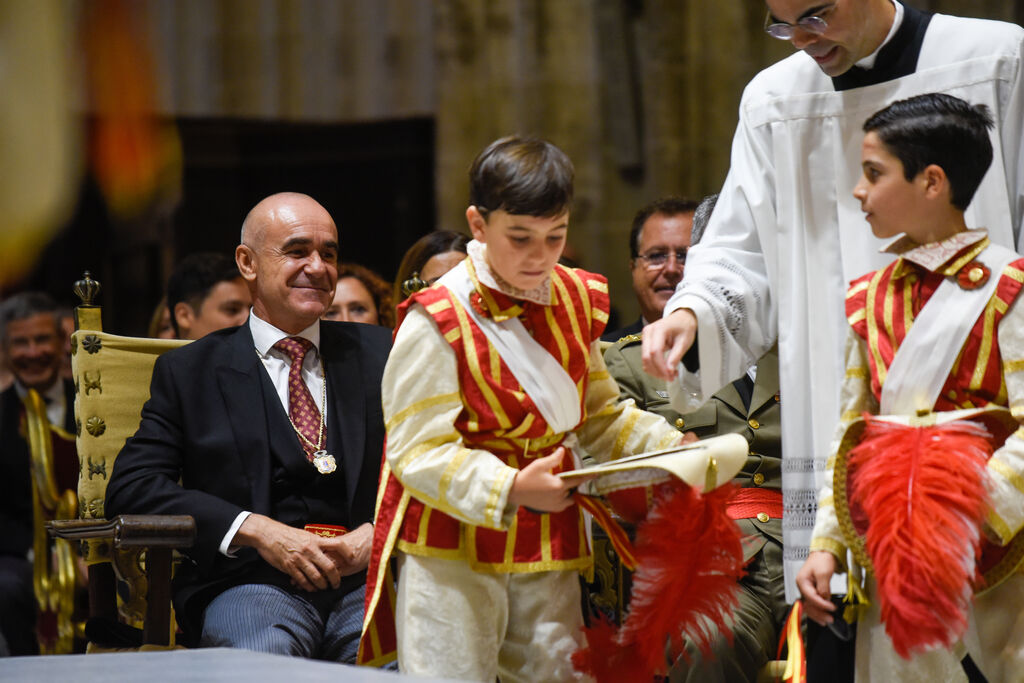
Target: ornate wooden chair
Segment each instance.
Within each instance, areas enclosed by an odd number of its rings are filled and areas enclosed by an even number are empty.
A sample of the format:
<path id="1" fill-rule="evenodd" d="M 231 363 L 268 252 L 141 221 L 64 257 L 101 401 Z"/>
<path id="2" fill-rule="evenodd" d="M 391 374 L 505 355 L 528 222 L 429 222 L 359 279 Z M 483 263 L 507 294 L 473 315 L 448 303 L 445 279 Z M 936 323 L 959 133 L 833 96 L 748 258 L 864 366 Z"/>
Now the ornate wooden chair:
<path id="1" fill-rule="evenodd" d="M 84 637 L 84 623 L 75 613 L 77 587 L 81 585 L 82 575 L 74 547 L 65 539 L 49 539 L 45 525 L 50 521 L 73 519 L 77 512 L 77 497 L 73 488 L 74 436 L 48 420 L 45 402 L 35 390 L 29 390 L 23 401 L 25 408 L 25 429 L 31 457 L 33 512 L 33 585 L 40 612 L 38 635 L 41 654 L 66 654 L 72 652 L 75 640 Z"/>
<path id="2" fill-rule="evenodd" d="M 104 518 L 105 489 L 116 457 L 125 442 L 138 428 L 142 404 L 148 399 L 150 378 L 156 357 L 187 342 L 117 336 L 102 332 L 101 310 L 95 303 L 101 286 L 86 273 L 84 279 L 75 283 L 75 291 L 83 302 L 76 310 L 76 330 L 72 337 L 72 368 L 76 390 L 75 409 L 79 469 L 77 519 L 51 521 L 46 527 L 55 538 L 82 541 L 82 553 L 88 565 L 90 619 L 85 628 L 90 650 L 141 645 L 173 646 L 170 599 L 170 584 L 173 550 L 191 547 L 195 536 L 195 523 L 191 516 L 125 515 L 109 520 Z M 118 606 L 117 578 L 124 581 L 128 589 Z M 121 621 L 143 624 L 141 639 Z"/>

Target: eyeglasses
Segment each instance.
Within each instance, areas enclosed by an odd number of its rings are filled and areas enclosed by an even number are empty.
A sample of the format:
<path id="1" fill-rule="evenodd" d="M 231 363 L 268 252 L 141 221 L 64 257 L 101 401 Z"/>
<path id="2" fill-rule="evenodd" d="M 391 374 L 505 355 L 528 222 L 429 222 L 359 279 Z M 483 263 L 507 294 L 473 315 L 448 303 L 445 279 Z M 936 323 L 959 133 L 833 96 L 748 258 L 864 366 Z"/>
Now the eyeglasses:
<path id="1" fill-rule="evenodd" d="M 766 16 L 764 30 L 773 37 L 782 40 L 791 40 L 797 27 L 813 35 L 822 35 L 827 29 L 829 24 L 821 17 L 832 11 L 837 3 L 833 3 L 819 10 L 815 15 L 801 17 L 794 25 L 784 22 L 772 22 L 773 17 L 769 11 Z"/>
<path id="2" fill-rule="evenodd" d="M 686 247 L 673 250 L 658 250 L 638 255 L 637 258 L 642 260 L 648 269 L 656 269 L 665 266 L 668 262 L 670 257 L 673 256 L 678 264 L 685 264 L 687 253 Z"/>

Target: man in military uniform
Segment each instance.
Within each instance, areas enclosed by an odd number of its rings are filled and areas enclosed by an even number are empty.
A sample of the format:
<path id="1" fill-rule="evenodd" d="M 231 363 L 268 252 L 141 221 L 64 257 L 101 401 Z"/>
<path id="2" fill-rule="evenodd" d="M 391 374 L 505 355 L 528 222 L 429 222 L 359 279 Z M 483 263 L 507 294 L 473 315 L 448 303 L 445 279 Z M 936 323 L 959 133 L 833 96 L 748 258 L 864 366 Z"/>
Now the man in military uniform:
<path id="1" fill-rule="evenodd" d="M 641 315 L 634 323 L 605 333 L 600 339 L 604 342 L 613 342 L 625 336 L 638 333 L 647 324 L 660 319 L 665 305 L 675 292 L 676 285 L 682 280 L 686 254 L 691 242 L 691 230 L 697 201 L 670 196 L 658 199 L 640 209 L 634 216 L 629 237 L 631 278 Z"/>
<path id="2" fill-rule="evenodd" d="M 631 334 L 620 339 L 606 350 L 605 359 L 609 372 L 618 383 L 622 398 L 631 398 L 643 409 L 662 415 L 682 431 L 691 432 L 700 438 L 729 433 L 741 433 L 749 442 L 749 452 L 746 464 L 734 482 L 741 488 L 730 503 L 729 512 L 741 529 L 747 573 L 741 581 L 740 604 L 735 616 L 734 639 L 731 645 L 721 636 L 715 642 L 713 658 L 705 660 L 690 642 L 686 647 L 689 660 L 677 651 L 670 673 L 670 681 L 752 681 L 765 662 L 773 658 L 787 609 L 784 592 L 782 556 L 781 431 L 777 348 L 772 348 L 742 378 L 723 388 L 698 410 L 687 414 L 679 414 L 670 406 L 666 382 L 644 373 L 641 360 L 641 334 Z M 693 226 L 692 243 L 698 242 L 714 203 L 714 197 L 708 197 L 697 209 Z"/>

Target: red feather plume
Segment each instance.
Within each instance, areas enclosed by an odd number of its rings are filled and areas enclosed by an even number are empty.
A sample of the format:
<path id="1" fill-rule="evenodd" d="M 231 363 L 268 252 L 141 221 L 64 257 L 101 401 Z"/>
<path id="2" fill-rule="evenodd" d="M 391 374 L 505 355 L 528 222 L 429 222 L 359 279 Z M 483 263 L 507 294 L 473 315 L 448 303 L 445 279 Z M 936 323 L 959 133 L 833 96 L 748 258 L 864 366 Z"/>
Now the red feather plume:
<path id="1" fill-rule="evenodd" d="M 718 632 L 724 633 L 731 641 L 731 631 L 726 624 L 738 601 L 738 581 L 744 573 L 739 528 L 726 513 L 726 504 L 735 489 L 732 485 L 721 486 L 703 496 L 682 482 L 674 481 L 659 488 L 656 501 L 646 520 L 638 527 L 635 549 L 637 568 L 634 574 L 629 611 L 622 628 L 616 633 L 607 621 L 585 629 L 588 646 L 574 654 L 573 661 L 577 669 L 591 675 L 599 682 L 629 683 L 633 681 L 649 683 L 654 675 L 664 671 L 666 643 L 670 643 L 673 651 L 682 652 L 684 639 L 692 639 L 706 657 Z"/>
<path id="2" fill-rule="evenodd" d="M 962 421 L 927 427 L 910 427 L 870 418 L 859 445 L 849 453 L 850 505 L 862 508 L 867 518 L 866 548 L 873 563 L 883 623 L 897 653 L 904 658 L 934 646 L 950 647 L 965 633 L 974 582 L 981 580 L 976 566 L 980 553 L 980 527 L 988 506 L 983 469 L 992 451 L 989 432 L 977 424 Z"/>

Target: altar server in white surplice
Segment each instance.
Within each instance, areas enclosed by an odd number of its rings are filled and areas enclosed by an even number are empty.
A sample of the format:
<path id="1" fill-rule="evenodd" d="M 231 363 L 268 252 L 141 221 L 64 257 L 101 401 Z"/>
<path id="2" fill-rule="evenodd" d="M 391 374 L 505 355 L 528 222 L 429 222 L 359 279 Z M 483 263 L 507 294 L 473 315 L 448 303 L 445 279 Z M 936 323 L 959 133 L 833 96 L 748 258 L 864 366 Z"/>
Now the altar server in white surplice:
<path id="1" fill-rule="evenodd" d="M 1013 24 L 922 13 L 892 0 L 768 0 L 767 32 L 790 41 L 801 51 L 759 73 L 744 89 L 732 151 L 731 168 L 703 241 L 689 252 L 685 275 L 661 320 L 644 330 L 644 369 L 657 376 L 682 380 L 672 383 L 677 410 L 687 412 L 740 375 L 779 339 L 780 393 L 787 398 L 783 426 L 784 541 L 788 600 L 797 599 L 793 578 L 806 557 L 815 515 L 815 492 L 821 483 L 832 429 L 839 416 L 839 387 L 844 374 L 844 295 L 847 281 L 885 265 L 881 241 L 872 237 L 851 191 L 860 176 L 861 126 L 870 115 L 891 102 L 927 92 L 946 92 L 990 108 L 997 122 L 991 136 L 996 157 L 965 215 L 969 224 L 987 226 L 993 243 L 1017 247 L 1022 216 L 1024 93 L 1021 70 L 1024 30 Z"/>

